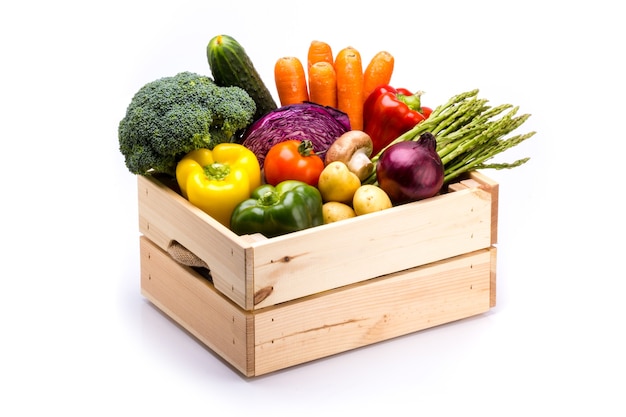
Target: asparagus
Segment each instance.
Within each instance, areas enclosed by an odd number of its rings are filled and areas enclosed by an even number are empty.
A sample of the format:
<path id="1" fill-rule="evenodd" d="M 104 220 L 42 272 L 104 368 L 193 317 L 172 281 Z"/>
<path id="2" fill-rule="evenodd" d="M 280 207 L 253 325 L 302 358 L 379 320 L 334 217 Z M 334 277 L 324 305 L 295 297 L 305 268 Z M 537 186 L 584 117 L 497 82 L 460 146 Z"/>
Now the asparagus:
<path id="1" fill-rule="evenodd" d="M 524 158 L 508 163 L 487 163 L 490 159 L 532 137 L 536 132 L 531 132 L 508 137 L 506 136 L 518 128 L 529 118 L 530 114 L 517 115 L 519 107 L 506 104 L 493 107 L 488 104 L 488 100 L 478 98 L 479 89 L 475 89 L 453 96 L 446 103 L 435 108 L 429 118 L 397 138 L 387 147 L 402 141 L 417 141 L 423 132 L 431 132 L 437 138 L 437 151 L 444 165 L 444 183 L 448 183 L 467 172 L 478 169 L 508 169 L 519 166 L 527 162 L 530 158 Z M 376 183 L 375 170 L 363 183 Z M 384 149 L 372 158 L 372 162 L 376 165 Z"/>

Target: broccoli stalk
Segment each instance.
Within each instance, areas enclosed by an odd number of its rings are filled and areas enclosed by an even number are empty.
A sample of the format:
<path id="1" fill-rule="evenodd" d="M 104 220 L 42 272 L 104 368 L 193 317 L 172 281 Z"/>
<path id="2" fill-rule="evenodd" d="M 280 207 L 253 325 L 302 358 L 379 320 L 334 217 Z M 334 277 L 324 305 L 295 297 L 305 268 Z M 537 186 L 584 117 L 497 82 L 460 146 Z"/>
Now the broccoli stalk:
<path id="1" fill-rule="evenodd" d="M 120 121 L 118 129 L 119 149 L 125 158 L 126 165 L 131 173 L 142 175 L 161 173 L 174 176 L 177 163 L 186 154 L 194 149 L 203 148 L 211 149 L 219 143 L 235 141 L 235 135 L 251 124 L 256 110 L 255 102 L 245 90 L 235 86 L 229 87 L 217 86 L 211 78 L 189 72 L 182 72 L 174 76 L 161 78 L 145 85 L 136 92 L 128 107 L 124 118 Z"/>

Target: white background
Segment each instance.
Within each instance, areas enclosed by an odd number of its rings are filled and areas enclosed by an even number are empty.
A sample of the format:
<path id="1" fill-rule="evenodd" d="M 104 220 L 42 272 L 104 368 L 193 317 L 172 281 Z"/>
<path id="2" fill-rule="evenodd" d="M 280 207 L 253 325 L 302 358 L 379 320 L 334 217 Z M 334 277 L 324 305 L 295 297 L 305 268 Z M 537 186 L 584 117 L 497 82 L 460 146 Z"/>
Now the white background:
<path id="1" fill-rule="evenodd" d="M 118 1 L 98 2 L 58 1 L 4 2 L 0 11 L 2 174 L 0 325 L 0 415 L 213 415 L 217 412 L 274 415 L 331 413 L 440 416 L 567 415 L 624 416 L 626 286 L 623 266 L 624 240 L 623 166 L 625 73 L 623 16 L 614 1 L 485 1 L 292 2 L 266 1 Z M 490 313 L 254 379 L 243 378 L 140 297 L 136 183 L 117 148 L 117 125 L 135 91 L 147 81 L 186 70 L 210 74 L 204 50 L 209 39 L 220 32 L 232 35 L 242 43 L 273 91 L 273 62 L 283 54 L 304 57 L 312 39 L 327 40 L 336 51 L 351 44 L 367 59 L 384 48 L 396 55 L 395 85 L 425 90 L 424 104 L 435 106 L 457 93 L 476 88 L 494 104 L 511 103 L 533 115 L 520 131 L 538 131 L 532 139 L 502 156 L 502 161 L 530 155 L 530 163 L 514 170 L 486 173 L 500 182 L 498 304 Z"/>

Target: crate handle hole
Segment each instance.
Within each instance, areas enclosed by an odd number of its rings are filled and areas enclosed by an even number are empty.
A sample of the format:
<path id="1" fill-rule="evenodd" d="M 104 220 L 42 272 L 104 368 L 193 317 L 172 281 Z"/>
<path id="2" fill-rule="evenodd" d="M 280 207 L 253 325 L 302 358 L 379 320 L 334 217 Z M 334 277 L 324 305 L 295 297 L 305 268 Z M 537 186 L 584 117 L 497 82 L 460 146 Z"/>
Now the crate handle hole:
<path id="1" fill-rule="evenodd" d="M 194 267 L 204 267 L 208 269 L 209 267 L 204 261 L 177 241 L 171 241 L 167 249 L 168 254 L 177 262 L 187 266 Z"/>

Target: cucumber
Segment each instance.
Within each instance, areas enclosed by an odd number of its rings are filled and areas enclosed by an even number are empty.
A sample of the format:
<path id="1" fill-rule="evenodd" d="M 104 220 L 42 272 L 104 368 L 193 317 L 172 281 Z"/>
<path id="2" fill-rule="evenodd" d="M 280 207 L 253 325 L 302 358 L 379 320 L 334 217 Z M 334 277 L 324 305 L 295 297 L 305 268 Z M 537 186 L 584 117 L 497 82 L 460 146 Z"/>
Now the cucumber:
<path id="1" fill-rule="evenodd" d="M 215 83 L 220 86 L 236 86 L 245 90 L 255 102 L 257 108 L 254 119 L 256 120 L 271 111 L 277 109 L 277 104 L 255 68 L 251 60 L 242 46 L 233 37 L 226 35 L 217 35 L 210 40 L 207 46 L 207 55 L 208 61 Z"/>

